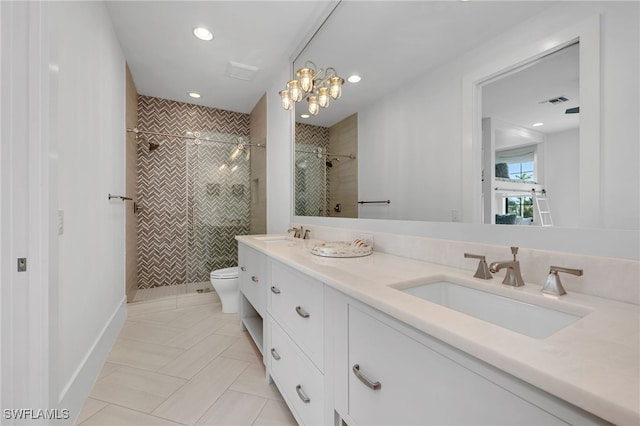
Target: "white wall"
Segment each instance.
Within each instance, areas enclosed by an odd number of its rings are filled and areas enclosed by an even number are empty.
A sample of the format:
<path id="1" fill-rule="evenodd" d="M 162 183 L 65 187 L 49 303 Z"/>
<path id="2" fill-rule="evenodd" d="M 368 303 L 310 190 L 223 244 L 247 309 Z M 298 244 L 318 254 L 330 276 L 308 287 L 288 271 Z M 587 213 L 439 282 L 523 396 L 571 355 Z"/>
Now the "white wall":
<path id="1" fill-rule="evenodd" d="M 480 65 L 487 52 L 502 48 L 514 48 L 524 40 L 545 39 L 550 31 L 574 25 L 598 14 L 602 14 L 602 125 L 603 201 L 604 223 L 608 228 L 624 227 L 635 231 L 593 230 L 536 230 L 523 229 L 497 230 L 498 226 L 374 220 L 364 221 L 339 219 L 292 217 L 292 222 L 389 232 L 465 240 L 484 241 L 497 244 L 519 244 L 526 247 L 546 248 L 587 254 L 638 257 L 638 246 L 640 207 L 638 200 L 631 200 L 628 207 L 623 213 L 613 201 L 619 193 L 636 194 L 640 176 L 637 168 L 639 131 L 638 127 L 639 97 L 638 65 L 639 55 L 638 18 L 638 2 L 563 2 L 546 15 L 535 17 L 528 23 L 513 29 L 509 36 L 495 42 L 492 50 L 486 46 L 462 59 Z M 401 136 L 394 132 L 394 138 L 417 135 L 423 140 L 438 140 L 446 146 L 436 149 L 441 155 L 456 155 L 460 150 L 456 145 L 462 146 L 460 131 L 462 110 L 470 106 L 462 105 L 461 86 L 466 67 L 459 63 L 455 67 L 436 70 L 429 75 L 445 86 L 432 88 L 426 80 L 413 86 L 415 97 L 394 104 L 399 107 L 406 106 Z M 416 117 L 412 110 L 419 96 L 421 102 L 432 103 L 431 111 L 436 111 L 433 121 L 428 115 Z M 360 129 L 361 145 L 359 151 L 361 158 L 371 141 L 367 139 L 364 130 Z M 394 142 L 387 137 L 391 131 L 384 120 L 379 127 L 380 133 L 390 145 Z M 401 160 L 380 159 L 378 164 L 386 169 L 395 167 Z M 437 120 L 442 120 L 443 129 L 436 134 L 429 128 Z M 380 105 L 365 112 L 372 115 L 379 107 L 378 117 L 385 117 Z M 446 91 L 448 98 L 444 101 L 436 95 Z M 456 176 L 464 172 L 459 169 L 446 172 Z M 380 148 L 379 152 L 389 153 L 392 148 Z M 361 112 L 358 119 L 371 121 Z M 437 173 L 432 169 L 430 175 L 445 173 L 442 168 Z M 282 208 L 280 214 L 293 213 Z M 270 117 L 269 126 L 278 118 Z M 449 208 L 449 199 L 445 198 L 445 207 Z M 403 114 L 386 109 L 390 114 Z M 281 134 L 280 139 L 287 138 L 287 134 Z M 623 180 L 624 169 L 629 172 Z M 361 182 L 367 177 L 360 175 Z"/>
<path id="2" fill-rule="evenodd" d="M 51 289 L 51 270 L 49 261 L 50 241 L 47 231 L 49 227 L 48 163 L 48 69 L 47 65 L 48 37 L 42 4 L 33 2 L 0 2 L 0 185 L 1 189 L 0 206 L 0 345 L 0 408 L 48 407 L 49 347 L 49 301 Z M 16 258 L 27 258 L 26 271 L 17 271 Z M 3 412 L 0 424 L 13 424 L 15 419 Z"/>
<path id="3" fill-rule="evenodd" d="M 52 396 L 61 407 L 71 409 L 73 419 L 83 403 L 125 317 L 124 254 L 124 204 L 119 200 L 108 201 L 108 194 L 124 195 L 125 79 L 125 62 L 103 2 L 55 2 L 50 4 L 56 54 L 53 59 L 57 69 L 57 94 L 52 98 L 57 144 L 51 159 L 57 172 L 57 184 L 52 193 L 57 193 L 57 209 L 64 211 L 64 234 L 58 237 L 58 252 L 57 313 L 57 328 L 53 330 L 53 369 L 57 376 L 53 378 Z"/>
<path id="4" fill-rule="evenodd" d="M 389 205 L 367 205 L 359 208 L 359 217 L 414 220 L 451 221 L 452 210 L 461 210 L 461 148 L 460 139 L 461 117 L 460 101 L 462 97 L 460 80 L 452 79 L 448 68 L 413 81 L 387 98 L 359 112 L 358 142 L 359 168 L 358 180 L 360 200 L 391 200 Z M 453 75 L 461 75 L 459 67 Z"/>
<path id="5" fill-rule="evenodd" d="M 544 183 L 554 225 L 564 227 L 577 228 L 579 224 L 579 154 L 579 129 L 549 134 L 545 144 L 546 171 Z"/>
<path id="6" fill-rule="evenodd" d="M 274 233 L 286 232 L 293 210 L 292 197 L 293 144 L 293 116 L 291 111 L 286 111 L 281 107 L 279 94 L 282 84 L 290 79 L 291 67 L 290 63 L 283 63 L 281 70 L 275 75 L 273 83 L 266 92 L 267 104 L 267 213 L 267 233 Z"/>
<path id="7" fill-rule="evenodd" d="M 603 118 L 602 170 L 604 192 L 603 223 L 606 227 L 632 229 L 640 229 L 640 206 L 638 202 L 621 211 L 614 201 L 619 195 L 630 192 L 640 180 L 638 169 L 629 162 L 638 159 L 638 39 L 638 3 L 595 3 L 587 5 L 581 4 L 566 4 L 544 13 L 510 31 L 504 36 L 484 44 L 465 55 L 428 73 L 360 112 L 360 199 L 393 199 L 389 207 L 374 209 L 361 207 L 361 217 L 399 218 L 413 220 L 451 221 L 451 209 L 462 209 L 461 199 L 463 170 L 461 160 L 462 82 L 465 76 L 501 55 L 506 45 L 514 42 L 532 44 L 547 37 L 551 33 L 602 12 L 602 45 L 604 99 Z M 633 169 L 630 176 L 620 172 L 620 168 Z M 387 214 L 379 217 L 377 210 Z"/>
<path id="8" fill-rule="evenodd" d="M 640 229 L 640 201 L 638 197 L 638 187 L 640 183 L 640 125 L 639 121 L 640 113 L 639 99 L 640 95 L 640 29 L 640 4 L 636 2 L 628 2 L 626 8 L 617 8 L 607 13 L 603 23 L 604 34 L 603 47 L 605 61 L 603 86 L 605 94 L 603 98 L 604 130 L 601 158 L 604 175 L 603 192 L 604 226 L 608 228 Z M 623 199 L 625 205 L 621 206 Z"/>

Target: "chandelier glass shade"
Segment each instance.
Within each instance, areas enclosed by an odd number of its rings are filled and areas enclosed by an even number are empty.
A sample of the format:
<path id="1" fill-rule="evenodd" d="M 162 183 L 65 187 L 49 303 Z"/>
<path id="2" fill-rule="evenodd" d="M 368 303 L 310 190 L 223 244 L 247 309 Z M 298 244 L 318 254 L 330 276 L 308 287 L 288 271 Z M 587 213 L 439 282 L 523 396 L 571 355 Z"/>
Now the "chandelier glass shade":
<path id="1" fill-rule="evenodd" d="M 306 61 L 304 68 L 299 69 L 296 73 L 296 79 L 287 82 L 285 89 L 280 91 L 281 101 L 282 107 L 286 110 L 291 110 L 295 102 L 299 102 L 305 99 L 308 101 L 308 110 L 310 115 L 317 115 L 320 109 L 328 107 L 331 99 L 336 100 L 341 96 L 344 79 L 338 76 L 336 70 L 331 67 L 324 69 L 317 69 L 316 65 L 310 61 Z"/>

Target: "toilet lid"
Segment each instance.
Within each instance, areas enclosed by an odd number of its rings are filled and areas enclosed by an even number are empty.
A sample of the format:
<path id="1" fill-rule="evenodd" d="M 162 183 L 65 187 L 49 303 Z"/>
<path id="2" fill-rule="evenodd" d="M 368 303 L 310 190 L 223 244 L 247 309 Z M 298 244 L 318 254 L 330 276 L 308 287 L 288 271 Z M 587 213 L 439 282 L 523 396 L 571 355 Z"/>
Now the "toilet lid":
<path id="1" fill-rule="evenodd" d="M 210 275 L 211 278 L 223 278 L 221 279 L 237 278 L 238 276 L 238 268 L 236 267 L 230 267 L 228 268 L 220 269 L 212 271 Z"/>

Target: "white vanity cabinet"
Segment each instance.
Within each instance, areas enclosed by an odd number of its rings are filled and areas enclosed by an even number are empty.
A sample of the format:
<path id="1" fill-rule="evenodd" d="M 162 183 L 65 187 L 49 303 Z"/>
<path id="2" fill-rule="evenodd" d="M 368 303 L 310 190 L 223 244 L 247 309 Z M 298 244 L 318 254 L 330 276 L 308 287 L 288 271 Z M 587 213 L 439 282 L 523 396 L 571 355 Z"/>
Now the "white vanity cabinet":
<path id="1" fill-rule="evenodd" d="M 243 244 L 238 244 L 238 251 L 239 279 L 239 286 L 241 292 L 261 316 L 264 317 L 266 309 L 266 295 L 268 280 L 268 263 L 267 256 Z"/>
<path id="2" fill-rule="evenodd" d="M 509 425 L 554 425 L 566 423 L 532 405 L 421 343 L 397 331 L 380 321 L 350 305 L 349 309 L 348 376 L 348 408 L 350 417 L 359 425 L 389 425 L 393 424 L 412 425 L 474 424 Z"/>
<path id="3" fill-rule="evenodd" d="M 334 309 L 337 314 L 333 320 L 334 328 L 339 327 L 334 337 L 342 342 L 336 342 L 335 362 L 336 410 L 348 425 L 456 425 L 460 424 L 527 425 L 606 424 L 601 420 L 588 414 L 433 338 L 360 303 L 343 296 L 332 298 L 338 305 Z"/>
<path id="4" fill-rule="evenodd" d="M 298 423 L 305 425 L 456 425 L 460 424 L 523 425 L 600 425 L 609 423 L 538 388 L 365 303 L 365 299 L 356 298 L 339 291 L 335 282 L 324 283 L 296 268 L 296 262 L 281 261 L 241 243 L 239 247 L 241 302 L 241 319 L 263 353 L 267 374 L 275 383 Z"/>
<path id="5" fill-rule="evenodd" d="M 270 374 L 299 423 L 309 425 L 319 425 L 329 423 L 333 413 L 332 406 L 327 407 L 324 369 L 324 341 L 325 337 L 324 318 L 324 284 L 312 278 L 278 262 L 272 261 L 270 265 L 271 275 L 268 297 L 268 308 L 270 329 L 267 355 Z"/>
<path id="6" fill-rule="evenodd" d="M 269 313 L 289 335 L 319 369 L 323 370 L 324 318 L 324 284 L 278 262 L 271 262 L 271 277 Z"/>
<path id="7" fill-rule="evenodd" d="M 270 321 L 271 327 L 269 350 L 266 355 L 269 359 L 271 376 L 299 423 L 309 425 L 318 425 L 325 424 L 324 417 L 325 398 L 324 375 L 310 360 L 308 356 L 301 350 L 291 338 L 279 325 L 277 321 Z"/>
<path id="8" fill-rule="evenodd" d="M 240 317 L 243 328 L 247 330 L 259 349 L 263 355 L 264 331 L 264 318 L 266 314 L 266 294 L 268 286 L 269 275 L 268 264 L 268 257 L 260 252 L 251 248 L 244 244 L 238 243 L 238 265 L 239 273 L 240 305 L 239 309 Z"/>

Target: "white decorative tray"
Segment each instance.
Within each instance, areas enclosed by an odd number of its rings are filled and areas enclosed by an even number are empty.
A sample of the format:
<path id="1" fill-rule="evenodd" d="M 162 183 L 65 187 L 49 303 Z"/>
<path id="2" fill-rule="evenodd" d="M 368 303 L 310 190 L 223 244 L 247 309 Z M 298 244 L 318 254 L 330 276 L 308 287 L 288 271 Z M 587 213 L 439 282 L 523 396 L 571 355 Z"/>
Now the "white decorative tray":
<path id="1" fill-rule="evenodd" d="M 329 242 L 317 244 L 312 248 L 311 253 L 318 256 L 327 257 L 343 258 L 356 257 L 361 257 L 369 255 L 372 253 L 372 248 L 369 244 L 357 239 L 350 243 L 341 241 L 337 242 Z"/>

